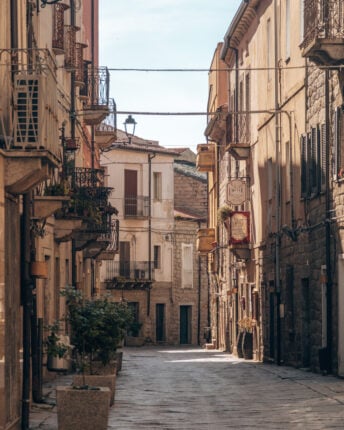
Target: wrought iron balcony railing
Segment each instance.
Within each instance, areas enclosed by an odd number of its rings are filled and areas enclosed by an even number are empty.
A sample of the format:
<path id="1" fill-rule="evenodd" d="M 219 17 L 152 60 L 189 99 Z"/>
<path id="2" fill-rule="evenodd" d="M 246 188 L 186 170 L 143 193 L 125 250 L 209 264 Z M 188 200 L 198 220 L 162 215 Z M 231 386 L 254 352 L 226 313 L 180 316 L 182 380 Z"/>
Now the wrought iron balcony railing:
<path id="1" fill-rule="evenodd" d="M 103 234 L 99 237 L 99 241 L 108 241 L 109 243 L 108 248 L 107 246 L 106 251 L 108 251 L 117 252 L 119 248 L 119 221 L 120 220 L 116 219 L 115 220 L 111 220 L 111 223 L 109 232 Z"/>
<path id="2" fill-rule="evenodd" d="M 147 280 L 153 280 L 154 269 L 153 271 L 154 264 L 152 261 L 150 265 L 148 261 L 106 261 L 105 268 L 105 282 L 109 282 L 116 278 L 123 278 L 129 280 L 136 280 L 140 281 L 143 280 L 149 281 Z M 149 274 L 149 269 L 151 269 L 151 279 L 150 279 Z"/>
<path id="3" fill-rule="evenodd" d="M 342 0 L 304 0 L 304 38 L 301 46 L 305 51 L 304 55 L 317 57 L 317 54 L 310 51 L 308 55 L 308 49 L 316 40 L 316 49 L 322 51 L 328 51 L 327 55 L 335 60 L 343 58 L 341 47 L 336 46 L 338 42 L 342 46 L 344 35 L 344 5 Z M 326 41 L 325 49 L 321 44 L 321 40 Z M 339 49 L 338 54 L 336 51 Z M 339 55 L 339 58 L 335 57 Z"/>
<path id="4" fill-rule="evenodd" d="M 110 79 L 109 72 L 107 67 L 94 67 L 90 62 L 84 62 L 84 86 L 80 90 L 80 96 L 83 98 L 85 107 L 88 108 L 92 108 L 100 106 L 109 106 L 109 85 Z"/>
<path id="5" fill-rule="evenodd" d="M 124 207 L 123 209 L 124 217 L 129 218 L 143 218 L 148 217 L 149 211 L 149 197 L 143 196 L 126 196 L 124 199 Z"/>
<path id="6" fill-rule="evenodd" d="M 93 188 L 98 187 L 103 187 L 104 183 L 104 169 L 97 169 L 78 167 L 76 167 L 71 169 L 67 169 L 67 175 L 71 183 L 75 187 L 80 188 L 89 187 Z"/>
<path id="7" fill-rule="evenodd" d="M 65 11 L 70 7 L 63 3 L 58 3 L 54 5 L 53 16 L 53 22 L 52 49 L 56 55 L 63 54 L 64 52 L 64 28 L 65 22 L 64 15 Z"/>

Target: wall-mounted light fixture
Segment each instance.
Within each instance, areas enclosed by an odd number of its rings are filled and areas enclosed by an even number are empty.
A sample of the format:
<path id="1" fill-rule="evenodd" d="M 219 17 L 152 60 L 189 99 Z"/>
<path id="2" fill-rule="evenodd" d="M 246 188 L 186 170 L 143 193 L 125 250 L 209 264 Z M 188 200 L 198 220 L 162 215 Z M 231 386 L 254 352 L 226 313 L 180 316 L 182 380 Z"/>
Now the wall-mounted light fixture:
<path id="1" fill-rule="evenodd" d="M 131 143 L 131 139 L 135 132 L 135 128 L 137 123 L 133 117 L 131 116 L 133 115 L 128 115 L 124 123 L 125 132 L 128 138 L 129 142 L 129 144 Z"/>

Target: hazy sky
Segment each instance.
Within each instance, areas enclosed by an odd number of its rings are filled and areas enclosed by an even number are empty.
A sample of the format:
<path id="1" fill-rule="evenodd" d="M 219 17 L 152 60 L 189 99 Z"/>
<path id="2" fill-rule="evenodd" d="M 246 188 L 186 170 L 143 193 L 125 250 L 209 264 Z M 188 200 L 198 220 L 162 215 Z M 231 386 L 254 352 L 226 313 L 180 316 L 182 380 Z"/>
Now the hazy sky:
<path id="1" fill-rule="evenodd" d="M 204 69 L 209 68 L 217 43 L 223 41 L 224 36 L 241 0 L 100 0 L 100 65 L 112 68 L 167 69 L 199 68 Z M 145 112 L 205 112 L 207 107 L 208 87 L 208 72 L 130 72 L 111 71 L 110 93 L 116 102 L 118 111 Z M 197 144 L 205 142 L 204 132 L 206 125 L 206 116 L 154 116 L 134 115 L 137 122 L 135 134 L 145 139 L 158 140 L 161 145 L 167 147 L 190 147 L 195 150 Z M 118 115 L 117 122 L 118 127 L 123 129 L 124 115 Z"/>

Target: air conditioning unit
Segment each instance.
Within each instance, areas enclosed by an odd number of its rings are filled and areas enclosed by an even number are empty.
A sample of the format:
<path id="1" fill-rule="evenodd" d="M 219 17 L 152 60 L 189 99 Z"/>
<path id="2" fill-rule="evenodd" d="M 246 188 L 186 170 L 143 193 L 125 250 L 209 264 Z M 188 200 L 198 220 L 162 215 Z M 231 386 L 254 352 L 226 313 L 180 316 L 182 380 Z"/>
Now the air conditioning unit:
<path id="1" fill-rule="evenodd" d="M 23 148 L 40 146 L 40 121 L 42 101 L 42 97 L 40 93 L 40 89 L 41 85 L 39 76 L 27 73 L 25 74 L 18 74 L 15 79 L 14 88 L 14 101 L 15 105 L 14 118 L 14 146 Z"/>

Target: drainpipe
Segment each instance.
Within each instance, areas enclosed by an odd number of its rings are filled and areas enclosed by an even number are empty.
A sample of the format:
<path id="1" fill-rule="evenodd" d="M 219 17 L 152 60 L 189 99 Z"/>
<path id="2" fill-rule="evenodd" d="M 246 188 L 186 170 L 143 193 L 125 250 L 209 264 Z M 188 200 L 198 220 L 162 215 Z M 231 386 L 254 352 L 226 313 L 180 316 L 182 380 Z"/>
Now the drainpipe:
<path id="1" fill-rule="evenodd" d="M 198 344 L 200 347 L 201 343 L 200 335 L 201 333 L 201 258 L 199 254 L 198 257 L 198 310 L 197 329 L 197 334 Z M 198 221 L 198 229 L 202 228 L 201 227 L 201 223 L 202 222 Z"/>
<path id="2" fill-rule="evenodd" d="M 279 103 L 279 83 L 278 40 L 279 30 L 277 20 L 278 22 L 278 16 L 277 3 L 275 0 L 274 5 L 274 33 L 275 37 L 274 41 L 275 71 L 274 75 L 275 85 L 275 183 L 276 210 L 275 214 L 276 224 L 275 249 L 275 277 L 276 299 L 276 332 L 277 342 L 276 361 L 279 366 L 281 363 L 281 332 L 280 309 L 280 261 L 280 226 L 281 222 L 280 217 L 281 217 L 280 210 L 280 164 L 279 166 L 280 160 L 279 154 L 280 150 L 280 122 Z"/>
<path id="3" fill-rule="evenodd" d="M 152 219 L 152 191 L 151 193 L 152 180 L 151 175 L 152 173 L 151 160 L 157 155 L 153 153 L 154 154 L 148 154 L 148 176 L 149 174 L 148 183 L 148 188 L 149 186 L 148 193 L 149 202 L 148 211 L 149 209 L 148 218 L 148 267 L 149 281 L 152 281 L 152 227 L 151 223 Z M 147 316 L 151 315 L 150 314 L 150 289 L 147 290 Z"/>
<path id="4" fill-rule="evenodd" d="M 234 111 L 234 141 L 238 143 L 239 137 L 239 114 L 238 116 L 239 108 L 239 53 L 238 49 L 230 45 L 230 38 L 228 38 L 228 48 L 234 52 L 235 56 L 235 88 Z M 235 295 L 235 312 L 233 312 L 235 328 L 234 329 L 237 338 L 238 335 L 238 297 L 239 291 Z M 237 159 L 235 162 L 235 177 L 237 178 L 239 174 L 239 162 Z M 230 81 L 228 84 L 228 106 L 230 106 Z M 225 55 L 223 55 L 222 59 L 229 68 L 231 67 L 230 63 L 226 59 Z M 233 325 L 229 331 L 232 333 L 233 331 Z M 230 80 L 230 76 L 228 73 L 228 80 Z M 242 7 L 247 7 L 244 3 Z M 231 262 L 233 262 L 233 258 L 232 256 Z M 233 263 L 232 263 L 232 270 L 233 272 Z"/>
<path id="5" fill-rule="evenodd" d="M 76 119 L 75 102 L 75 70 L 71 70 L 71 81 L 70 100 L 71 98 L 70 107 L 70 117 L 71 139 L 75 142 Z M 76 263 L 76 250 L 75 241 L 76 240 L 72 239 L 71 247 L 72 247 L 71 251 L 72 255 L 72 286 L 76 287 L 77 276 Z M 70 20 L 71 26 L 75 26 L 75 5 L 74 0 L 70 0 Z M 73 171 L 72 174 L 72 187 L 76 186 L 75 185 L 75 176 Z M 74 168 L 75 166 L 75 157 L 74 159 Z"/>
<path id="6" fill-rule="evenodd" d="M 331 225 L 330 221 L 331 213 L 330 186 L 330 165 L 329 161 L 330 157 L 329 143 L 326 146 L 326 170 L 325 177 L 326 175 L 325 205 L 326 209 L 325 240 L 326 264 L 326 274 L 327 318 L 327 372 L 332 374 L 332 298 L 332 282 L 331 259 Z M 329 98 L 330 94 L 329 87 L 330 72 L 327 68 L 325 71 L 325 122 L 326 142 L 330 142 L 330 113 L 329 115 L 330 103 Z"/>
<path id="7" fill-rule="evenodd" d="M 95 40 L 94 11 L 94 0 L 92 0 L 91 3 L 91 53 L 92 69 L 93 77 L 92 82 L 94 82 L 94 77 L 95 69 L 94 71 L 95 61 Z M 94 159 L 95 155 L 95 127 L 93 124 L 91 127 L 91 166 L 93 170 L 95 167 Z M 93 94 L 94 88 L 93 90 L 92 88 L 92 96 Z"/>

